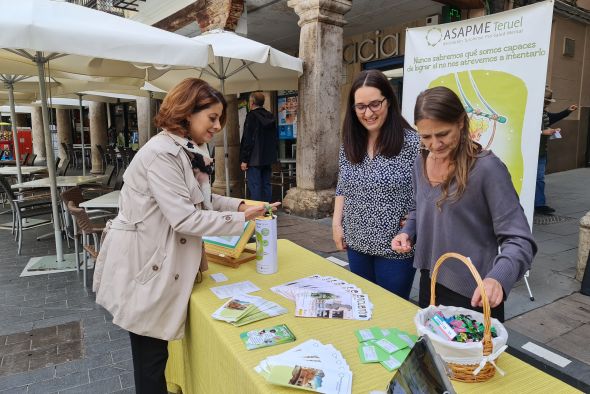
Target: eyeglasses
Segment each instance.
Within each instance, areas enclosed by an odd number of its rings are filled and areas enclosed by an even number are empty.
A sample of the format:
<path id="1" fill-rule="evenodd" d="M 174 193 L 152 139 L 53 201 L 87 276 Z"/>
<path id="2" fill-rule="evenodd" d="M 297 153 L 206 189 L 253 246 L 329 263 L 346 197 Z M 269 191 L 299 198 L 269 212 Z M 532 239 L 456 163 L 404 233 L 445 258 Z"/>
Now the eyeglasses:
<path id="1" fill-rule="evenodd" d="M 360 104 L 355 104 L 352 106 L 356 113 L 359 114 L 363 114 L 365 113 L 367 108 L 368 108 L 373 112 L 379 111 L 382 107 L 383 103 L 387 98 L 383 98 L 382 100 L 377 100 L 371 101 L 368 105 L 366 104 L 358 103 Z"/>

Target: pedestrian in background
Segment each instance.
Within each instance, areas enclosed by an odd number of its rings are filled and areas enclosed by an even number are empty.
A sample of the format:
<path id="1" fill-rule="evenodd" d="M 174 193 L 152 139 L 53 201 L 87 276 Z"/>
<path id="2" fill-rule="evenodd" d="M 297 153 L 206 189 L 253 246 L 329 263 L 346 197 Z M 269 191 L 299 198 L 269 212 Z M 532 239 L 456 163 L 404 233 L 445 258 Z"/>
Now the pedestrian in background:
<path id="1" fill-rule="evenodd" d="M 409 298 L 415 272 L 412 254 L 403 254 L 391 250 L 390 241 L 399 230 L 400 224 L 412 206 L 412 188 L 411 181 L 412 167 L 419 150 L 419 137 L 402 116 L 391 85 L 384 74 L 376 70 L 362 71 L 355 79 L 349 94 L 342 134 L 343 142 L 339 155 L 339 173 L 333 219 L 333 237 L 338 249 L 347 251 L 351 271 L 373 282 L 405 299 Z"/>
<path id="2" fill-rule="evenodd" d="M 263 107 L 266 98 L 262 92 L 255 92 L 250 95 L 249 103 L 250 109 L 245 120 L 240 149 L 240 158 L 242 171 L 247 171 L 247 183 L 251 199 L 259 201 L 271 202 L 272 197 L 272 190 L 270 180 L 272 171 L 271 166 L 277 161 L 278 147 L 278 132 L 274 115 Z"/>
<path id="3" fill-rule="evenodd" d="M 507 169 L 503 162 L 490 151 L 482 150 L 481 146 L 470 138 L 469 119 L 461 101 L 453 91 L 445 87 L 436 87 L 423 92 L 418 96 L 415 106 L 415 123 L 425 149 L 417 159 L 413 168 L 413 190 L 414 201 L 407 222 L 391 243 L 391 248 L 398 253 L 411 252 L 415 243 L 414 266 L 420 270 L 419 307 L 426 308 L 430 302 L 430 272 L 439 257 L 448 252 L 455 252 L 469 257 L 482 278 L 492 311 L 492 317 L 504 321 L 504 301 L 515 283 L 530 269 L 537 247 Z M 482 302 L 480 291 L 469 270 L 460 261 L 449 261 L 440 267 L 436 287 L 436 304 L 481 310 Z"/>
<path id="4" fill-rule="evenodd" d="M 546 87 L 545 91 L 541 134 L 541 138 L 539 148 L 538 162 L 534 205 L 535 207 L 535 213 L 550 215 L 556 210 L 546 205 L 545 188 L 545 175 L 547 162 L 548 144 L 549 139 L 557 137 L 561 139 L 561 129 L 550 128 L 553 124 L 563 119 L 573 112 L 577 110 L 578 106 L 574 104 L 569 106 L 568 108 L 558 113 L 551 113 L 547 111 L 547 107 L 552 103 L 556 101 L 553 97 L 553 93 L 551 89 Z"/>

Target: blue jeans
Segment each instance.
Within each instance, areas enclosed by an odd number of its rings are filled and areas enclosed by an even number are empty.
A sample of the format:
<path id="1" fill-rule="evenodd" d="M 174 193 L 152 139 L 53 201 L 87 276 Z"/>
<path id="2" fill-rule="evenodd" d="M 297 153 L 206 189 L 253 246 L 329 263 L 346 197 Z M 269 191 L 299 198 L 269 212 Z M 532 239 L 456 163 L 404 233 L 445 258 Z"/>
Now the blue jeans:
<path id="1" fill-rule="evenodd" d="M 250 193 L 250 199 L 260 201 L 271 202 L 272 198 L 272 192 L 270 180 L 271 174 L 271 165 L 266 166 L 256 166 L 248 167 L 247 172 L 247 182 Z"/>
<path id="2" fill-rule="evenodd" d="M 383 257 L 370 255 L 355 251 L 349 247 L 347 250 L 350 270 L 354 273 L 366 279 L 407 300 L 410 294 L 416 269 L 413 266 L 413 257 L 402 259 L 390 259 Z"/>
<path id="3" fill-rule="evenodd" d="M 545 173 L 547 161 L 547 155 L 541 155 L 538 159 L 538 163 L 536 181 L 535 195 L 534 204 L 535 208 L 547 205 L 546 204 L 545 193 Z"/>

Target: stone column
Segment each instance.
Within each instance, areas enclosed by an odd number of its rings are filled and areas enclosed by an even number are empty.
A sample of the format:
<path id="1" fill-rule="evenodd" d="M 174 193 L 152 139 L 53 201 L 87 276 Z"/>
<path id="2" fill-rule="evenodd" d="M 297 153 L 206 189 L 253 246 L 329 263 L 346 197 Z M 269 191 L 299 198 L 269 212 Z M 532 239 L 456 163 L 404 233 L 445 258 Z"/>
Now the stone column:
<path id="1" fill-rule="evenodd" d="M 61 144 L 62 142 L 68 144 L 72 143 L 72 126 L 70 113 L 70 109 L 56 109 L 57 134 L 59 147 L 59 157 L 63 160 L 67 157 L 67 153 Z"/>
<path id="2" fill-rule="evenodd" d="M 579 237 L 578 256 L 577 269 L 576 280 L 582 281 L 584 273 L 586 266 L 588 255 L 590 251 L 590 211 L 585 216 L 580 219 Z"/>
<path id="3" fill-rule="evenodd" d="M 45 137 L 44 134 L 42 112 L 42 108 L 39 106 L 34 106 L 31 111 L 32 123 L 32 133 L 33 153 L 37 155 L 35 162 L 35 164 L 39 163 L 45 164 L 46 162 Z"/>
<path id="4" fill-rule="evenodd" d="M 155 133 L 155 128 L 153 124 L 153 119 L 156 114 L 156 106 L 155 100 L 151 100 L 147 97 L 138 97 L 136 101 L 137 105 L 138 133 L 139 131 L 139 146 L 142 147 Z M 151 113 L 150 110 L 150 105 L 151 107 Z"/>
<path id="5" fill-rule="evenodd" d="M 240 170 L 239 154 L 240 144 L 237 99 L 237 95 L 226 95 L 227 107 L 227 120 L 226 125 L 228 142 L 230 187 L 230 195 L 233 197 L 243 197 L 244 183 L 244 173 Z M 226 189 L 224 148 L 223 143 L 223 133 L 221 132 L 216 135 L 213 142 L 215 146 L 215 180 L 212 186 L 213 192 L 221 195 L 225 195 Z"/>
<path id="6" fill-rule="evenodd" d="M 107 143 L 107 127 L 106 108 L 106 104 L 101 102 L 90 102 L 89 109 L 90 140 L 91 148 L 91 174 L 99 174 L 103 172 L 102 164 L 102 158 L 96 146 L 97 144 L 106 147 Z"/>
<path id="7" fill-rule="evenodd" d="M 338 152 L 340 144 L 340 90 L 342 70 L 342 54 L 344 15 L 352 8 L 352 0 L 289 0 L 287 4 L 299 15 L 300 37 L 299 56 L 304 62 L 304 72 L 299 81 L 299 101 L 297 147 L 297 187 L 289 190 L 283 202 L 285 209 L 295 214 L 308 217 L 317 218 L 332 215 L 333 203 L 338 171 Z"/>

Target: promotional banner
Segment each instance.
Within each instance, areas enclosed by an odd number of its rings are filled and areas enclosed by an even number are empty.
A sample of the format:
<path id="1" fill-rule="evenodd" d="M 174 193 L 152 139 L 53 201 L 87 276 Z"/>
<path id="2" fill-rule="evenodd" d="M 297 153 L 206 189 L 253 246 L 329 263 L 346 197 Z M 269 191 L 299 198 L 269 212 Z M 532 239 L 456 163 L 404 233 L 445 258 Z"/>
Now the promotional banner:
<path id="1" fill-rule="evenodd" d="M 553 9 L 553 1 L 547 1 L 488 16 L 447 24 L 408 29 L 406 36 L 402 111 L 405 118 L 413 124 L 415 100 L 420 92 L 435 86 L 445 86 L 451 89 L 460 97 L 471 120 L 471 136 L 485 148 L 493 151 L 507 166 L 511 174 L 512 181 L 531 225 L 533 216 L 536 173 L 542 118 L 542 110 L 546 77 Z"/>
<path id="2" fill-rule="evenodd" d="M 280 91 L 277 98 L 278 118 L 279 139 L 297 139 L 297 125 L 298 103 L 298 95 L 296 91 Z"/>

